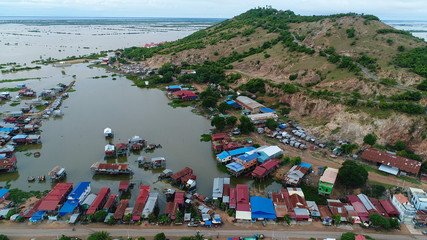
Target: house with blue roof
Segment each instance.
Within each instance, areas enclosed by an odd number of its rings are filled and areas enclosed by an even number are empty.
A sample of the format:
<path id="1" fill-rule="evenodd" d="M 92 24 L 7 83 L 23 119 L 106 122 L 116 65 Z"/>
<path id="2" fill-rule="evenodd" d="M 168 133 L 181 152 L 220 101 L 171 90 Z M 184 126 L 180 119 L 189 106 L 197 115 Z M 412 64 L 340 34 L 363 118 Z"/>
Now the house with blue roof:
<path id="1" fill-rule="evenodd" d="M 169 86 L 165 89 L 169 92 L 172 92 L 181 91 L 181 86 L 179 85 L 172 85 L 170 86 Z"/>
<path id="2" fill-rule="evenodd" d="M 224 163 L 228 162 L 232 160 L 232 157 L 236 157 L 244 154 L 247 152 L 254 150 L 255 148 L 251 146 L 247 147 L 245 147 L 229 151 L 224 151 L 217 155 L 217 161 L 223 163 Z"/>
<path id="3" fill-rule="evenodd" d="M 63 216 L 64 215 L 71 213 L 73 213 L 75 209 L 79 207 L 79 206 L 86 198 L 90 193 L 91 191 L 90 182 L 79 182 L 76 186 L 67 197 L 67 200 L 59 211 L 59 215 Z"/>
<path id="4" fill-rule="evenodd" d="M 276 219 L 276 213 L 271 199 L 259 197 L 260 196 L 250 197 L 252 219 L 261 220 L 272 220 Z"/>
<path id="5" fill-rule="evenodd" d="M 0 190 L 0 202 L 4 201 L 9 195 L 9 189 L 3 188 L 1 189 Z"/>
<path id="6" fill-rule="evenodd" d="M 258 153 L 254 153 L 250 154 L 246 153 L 237 157 L 233 158 L 233 163 L 227 164 L 226 166 L 230 174 L 234 176 L 238 176 L 244 172 L 251 170 L 255 168 L 257 164 L 257 160 L 259 156 Z"/>
<path id="7" fill-rule="evenodd" d="M 253 151 L 247 153 L 250 154 L 255 153 L 255 152 L 259 154 L 258 162 L 263 163 L 268 160 L 271 159 L 276 158 L 283 153 L 283 150 L 277 146 L 262 146 L 258 148 L 253 150 Z"/>

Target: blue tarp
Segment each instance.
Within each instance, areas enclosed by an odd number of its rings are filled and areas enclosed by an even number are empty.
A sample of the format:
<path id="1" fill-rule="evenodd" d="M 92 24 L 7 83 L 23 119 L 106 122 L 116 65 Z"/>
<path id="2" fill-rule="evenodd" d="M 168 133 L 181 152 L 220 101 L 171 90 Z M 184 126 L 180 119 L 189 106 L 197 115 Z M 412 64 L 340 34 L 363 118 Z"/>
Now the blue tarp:
<path id="1" fill-rule="evenodd" d="M 13 137 L 12 140 L 23 139 L 27 138 L 27 135 L 17 135 Z"/>
<path id="2" fill-rule="evenodd" d="M 298 166 L 305 167 L 309 169 L 310 169 L 312 165 L 304 162 L 300 162 L 302 163 L 298 164 Z"/>
<path id="3" fill-rule="evenodd" d="M 269 199 L 256 196 L 250 198 L 251 207 L 252 211 L 252 218 L 255 219 L 259 218 L 270 219 L 276 219 L 276 215 L 272 200 L 270 199 Z"/>
<path id="4" fill-rule="evenodd" d="M 180 89 L 182 88 L 178 85 L 173 85 L 168 87 L 170 89 Z"/>
<path id="5" fill-rule="evenodd" d="M 210 221 L 206 221 L 205 224 L 207 226 L 211 226 L 212 224 L 212 222 Z"/>
<path id="6" fill-rule="evenodd" d="M 253 160 L 258 158 L 259 156 L 259 154 L 258 153 L 254 153 L 250 155 L 246 154 L 240 156 L 239 159 L 245 162 L 249 162 Z"/>
<path id="7" fill-rule="evenodd" d="M 3 132 L 1 131 L 6 132 L 10 132 L 14 130 L 14 128 L 0 128 L 0 132 Z"/>
<path id="8" fill-rule="evenodd" d="M 8 159 L 6 157 L 0 156 L 0 159 Z M 1 196 L 0 195 L 0 197 L 1 197 Z"/>
<path id="9" fill-rule="evenodd" d="M 90 182 L 79 182 L 69 195 L 68 198 L 69 199 L 79 199 L 80 197 L 86 190 L 90 185 Z"/>
<path id="10" fill-rule="evenodd" d="M 3 188 L 1 189 L 0 190 L 0 199 L 4 196 L 9 192 L 9 189 Z"/>
<path id="11" fill-rule="evenodd" d="M 241 105 L 236 102 L 232 100 L 225 102 L 228 104 L 232 107 L 236 109 L 240 109 L 241 107 Z"/>
<path id="12" fill-rule="evenodd" d="M 266 108 L 260 108 L 260 111 L 263 113 L 276 113 L 276 111 L 272 110 L 274 109 Z"/>
<path id="13" fill-rule="evenodd" d="M 229 151 L 229 155 L 232 156 L 237 156 L 253 150 L 256 148 L 252 147 L 243 147 L 245 148 L 241 148 Z"/>
<path id="14" fill-rule="evenodd" d="M 234 162 L 227 164 L 226 167 L 229 168 L 235 172 L 238 172 L 244 169 L 244 168 L 241 164 Z"/>
<path id="15" fill-rule="evenodd" d="M 286 128 L 288 125 L 286 124 L 279 124 L 279 128 L 282 129 Z"/>
<path id="16" fill-rule="evenodd" d="M 32 221 L 33 222 L 42 220 L 45 214 L 46 214 L 45 211 L 38 211 L 31 217 L 30 221 Z"/>
<path id="17" fill-rule="evenodd" d="M 217 156 L 218 159 L 222 160 L 226 159 L 229 155 L 229 153 L 225 151 L 224 151 L 219 154 Z"/>
<path id="18" fill-rule="evenodd" d="M 76 200 L 67 200 L 59 211 L 59 215 L 63 216 L 64 215 L 69 214 L 67 213 L 71 213 L 75 210 L 74 209 L 78 207 L 78 201 Z"/>

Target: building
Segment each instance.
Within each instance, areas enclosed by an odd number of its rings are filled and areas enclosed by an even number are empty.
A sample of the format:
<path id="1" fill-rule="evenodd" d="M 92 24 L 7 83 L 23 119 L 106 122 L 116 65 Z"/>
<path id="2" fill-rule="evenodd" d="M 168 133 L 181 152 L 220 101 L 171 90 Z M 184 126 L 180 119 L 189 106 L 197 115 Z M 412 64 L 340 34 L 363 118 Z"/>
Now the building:
<path id="1" fill-rule="evenodd" d="M 248 185 L 238 184 L 237 183 L 236 190 L 236 204 L 237 202 L 236 211 L 236 220 L 241 221 L 249 221 L 252 219 L 251 212 L 251 207 L 249 203 L 249 192 Z"/>
<path id="2" fill-rule="evenodd" d="M 410 222 L 415 218 L 417 211 L 415 207 L 409 202 L 408 198 L 403 195 L 404 194 L 395 194 L 392 199 L 392 203 L 399 213 L 399 219 L 402 221 L 406 222 Z"/>
<path id="3" fill-rule="evenodd" d="M 142 217 L 144 218 L 148 218 L 149 215 L 153 213 L 156 206 L 157 206 L 159 194 L 157 193 L 149 193 L 149 195 L 146 203 L 144 208 L 142 212 Z"/>
<path id="4" fill-rule="evenodd" d="M 408 191 L 408 197 L 415 208 L 418 210 L 426 211 L 427 209 L 427 194 L 424 190 L 417 188 L 409 188 Z"/>
<path id="5" fill-rule="evenodd" d="M 271 198 L 273 203 L 277 218 L 284 218 L 284 216 L 288 214 L 288 208 L 285 202 L 285 198 L 283 193 L 282 192 L 278 193 L 273 192 L 272 194 L 271 192 Z"/>
<path id="6" fill-rule="evenodd" d="M 341 222 L 347 222 L 348 220 L 348 216 L 347 209 L 345 208 L 343 203 L 339 200 L 327 199 L 327 203 L 332 214 L 335 215 L 340 215 L 341 217 Z"/>
<path id="7" fill-rule="evenodd" d="M 228 151 L 224 151 L 217 155 L 216 156 L 217 161 L 222 163 L 226 163 L 232 160 L 233 157 L 236 157 L 256 149 L 255 148 L 251 146 L 249 147 L 238 148 L 233 150 Z"/>
<path id="8" fill-rule="evenodd" d="M 318 190 L 319 194 L 324 195 L 330 195 L 332 191 L 337 177 L 338 171 L 337 169 L 331 168 L 327 168 L 322 175 L 319 180 L 319 188 Z"/>
<path id="9" fill-rule="evenodd" d="M 254 153 L 250 155 L 248 154 L 244 154 L 240 156 L 233 159 L 233 162 L 226 165 L 228 172 L 229 170 L 230 175 L 237 176 L 241 175 L 244 172 L 254 169 L 258 162 L 257 160 L 259 156 L 257 153 Z"/>
<path id="10" fill-rule="evenodd" d="M 303 163 L 294 166 L 289 170 L 287 174 L 283 177 L 282 182 L 287 185 L 291 186 L 295 186 L 299 185 L 299 184 L 307 173 L 308 173 L 311 168 L 311 164 L 305 163 L 301 162 Z"/>
<path id="11" fill-rule="evenodd" d="M 140 191 L 136 201 L 134 207 L 132 211 L 132 221 L 139 221 L 141 218 L 143 209 L 144 209 L 146 202 L 149 196 L 150 190 L 150 186 L 146 185 L 142 185 L 144 186 L 140 186 Z"/>
<path id="12" fill-rule="evenodd" d="M 267 112 L 265 113 L 260 113 L 247 115 L 247 116 L 251 121 L 251 122 L 256 124 L 257 123 L 265 122 L 268 119 L 273 119 L 277 120 L 278 118 L 277 114 L 272 112 Z"/>
<path id="13" fill-rule="evenodd" d="M 55 186 L 48 194 L 47 196 L 43 198 L 37 210 L 38 211 L 42 210 L 43 211 L 48 211 L 52 212 L 55 211 L 59 204 L 61 204 L 67 200 L 67 196 L 69 195 L 73 188 L 73 184 L 71 183 L 59 183 L 55 185 Z"/>
<path id="14" fill-rule="evenodd" d="M 277 146 L 262 146 L 258 148 L 251 151 L 247 152 L 249 155 L 255 153 L 259 153 L 258 162 L 263 163 L 268 160 L 271 159 L 276 158 L 282 154 L 283 152 L 283 150 Z"/>
<path id="15" fill-rule="evenodd" d="M 357 196 L 360 200 L 368 212 L 370 214 L 375 213 L 379 213 L 379 212 L 374 205 L 370 200 L 365 194 L 358 194 Z"/>
<path id="16" fill-rule="evenodd" d="M 110 192 L 110 188 L 109 187 L 106 187 L 102 188 L 94 201 L 90 206 L 86 213 L 87 215 L 90 214 L 95 214 L 95 212 L 102 208 L 105 203 L 106 203 L 108 196 Z"/>
<path id="17" fill-rule="evenodd" d="M 380 167 L 379 170 L 395 175 L 397 175 L 399 171 L 406 173 L 410 173 L 416 175 L 419 173 L 422 163 L 411 159 L 406 158 L 387 152 L 380 151 L 375 149 L 370 148 L 365 150 L 361 156 L 361 158 L 367 161 L 374 162 L 381 166 Z"/>
<path id="18" fill-rule="evenodd" d="M 117 200 L 118 195 L 116 194 L 111 194 L 108 198 L 106 202 L 103 207 L 103 210 L 107 211 L 108 212 L 109 212 L 116 206 Z"/>
<path id="19" fill-rule="evenodd" d="M 369 199 L 371 202 L 375 207 L 378 213 L 382 216 L 388 218 L 390 217 L 387 212 L 382 206 L 383 205 L 381 205 L 379 200 L 375 198 L 369 197 Z"/>
<path id="20" fill-rule="evenodd" d="M 213 184 L 213 188 L 212 199 L 215 200 L 223 197 L 224 178 L 214 178 Z"/>
<path id="21" fill-rule="evenodd" d="M 273 159 L 270 159 L 255 168 L 253 172 L 251 173 L 252 177 L 260 179 L 267 177 L 267 176 L 278 168 L 279 168 L 279 162 Z"/>
<path id="22" fill-rule="evenodd" d="M 185 100 L 193 100 L 197 99 L 198 95 L 190 91 L 186 90 L 180 90 L 182 91 L 177 91 L 173 92 L 173 96 L 177 98 L 179 98 Z"/>
<path id="23" fill-rule="evenodd" d="M 115 220 L 122 220 L 123 217 L 127 207 L 128 207 L 129 200 L 121 200 L 118 205 L 116 211 L 115 211 L 113 216 Z"/>
<path id="24" fill-rule="evenodd" d="M 251 207 L 252 213 L 252 219 L 262 220 L 266 219 L 267 220 L 272 220 L 276 219 L 276 215 L 272 200 L 267 198 L 264 198 L 257 196 L 250 198 Z"/>
<path id="25" fill-rule="evenodd" d="M 316 203 L 314 202 L 316 201 L 306 201 L 311 217 L 315 217 L 320 218 L 320 212 L 318 207 Z"/>
<path id="26" fill-rule="evenodd" d="M 230 197 L 229 208 L 234 209 L 236 208 L 237 202 L 236 188 L 230 188 Z"/>
<path id="27" fill-rule="evenodd" d="M 348 201 L 349 202 L 350 202 L 359 217 L 361 221 L 368 222 L 369 220 L 369 213 L 361 201 L 357 196 L 353 195 L 347 195 L 346 197 Z"/>
<path id="28" fill-rule="evenodd" d="M 382 206 L 389 216 L 389 217 L 393 217 L 397 218 L 399 215 L 399 213 L 390 200 L 380 200 L 380 202 L 381 206 Z"/>
<path id="29" fill-rule="evenodd" d="M 265 106 L 250 98 L 245 96 L 238 96 L 235 100 L 235 102 L 242 106 L 245 109 L 253 114 L 259 113 L 261 108 L 264 108 Z"/>
<path id="30" fill-rule="evenodd" d="M 9 195 L 9 189 L 3 188 L 1 188 L 0 191 L 0 203 L 4 201 Z"/>
<path id="31" fill-rule="evenodd" d="M 310 218 L 310 214 L 308 210 L 308 206 L 306 202 L 304 197 L 297 193 L 295 193 L 291 194 L 288 189 L 291 205 L 297 221 L 300 221 L 307 220 Z"/>
<path id="32" fill-rule="evenodd" d="M 91 189 L 90 184 L 90 182 L 79 182 L 76 186 L 67 197 L 67 200 L 59 211 L 59 215 L 63 216 L 64 215 L 71 213 L 81 204 L 82 204 L 85 199 L 90 193 Z"/>

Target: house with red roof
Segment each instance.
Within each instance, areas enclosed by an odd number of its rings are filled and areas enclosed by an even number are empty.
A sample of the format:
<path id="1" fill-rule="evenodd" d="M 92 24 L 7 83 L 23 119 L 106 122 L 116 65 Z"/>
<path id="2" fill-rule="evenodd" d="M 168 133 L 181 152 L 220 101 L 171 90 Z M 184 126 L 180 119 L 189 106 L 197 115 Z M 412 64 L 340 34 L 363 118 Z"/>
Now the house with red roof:
<path id="1" fill-rule="evenodd" d="M 238 184 L 237 183 L 236 190 L 236 204 L 237 202 L 236 211 L 236 220 L 241 221 L 250 221 L 251 219 L 251 208 L 249 202 L 249 190 L 248 185 Z"/>
<path id="2" fill-rule="evenodd" d="M 109 187 L 106 187 L 102 188 L 97 196 L 88 209 L 86 213 L 86 215 L 91 214 L 95 214 L 95 212 L 102 208 L 105 203 L 106 203 L 108 196 L 110 192 L 110 188 Z"/>
<path id="3" fill-rule="evenodd" d="M 278 160 L 274 159 L 270 159 L 255 168 L 253 172 L 251 174 L 253 178 L 263 179 L 263 178 L 267 177 L 267 176 L 278 168 L 279 168 L 279 164 Z"/>
<path id="4" fill-rule="evenodd" d="M 144 208 L 150 192 L 150 186 L 146 185 L 142 186 L 140 186 L 140 191 L 136 201 L 134 207 L 132 211 L 132 221 L 139 221 L 141 218 L 142 212 Z"/>
<path id="5" fill-rule="evenodd" d="M 361 158 L 367 161 L 373 162 L 380 166 L 379 170 L 395 175 L 397 175 L 399 171 L 416 175 L 419 173 L 422 163 L 411 159 L 405 158 L 389 152 L 380 151 L 372 148 L 368 148 L 362 153 Z"/>

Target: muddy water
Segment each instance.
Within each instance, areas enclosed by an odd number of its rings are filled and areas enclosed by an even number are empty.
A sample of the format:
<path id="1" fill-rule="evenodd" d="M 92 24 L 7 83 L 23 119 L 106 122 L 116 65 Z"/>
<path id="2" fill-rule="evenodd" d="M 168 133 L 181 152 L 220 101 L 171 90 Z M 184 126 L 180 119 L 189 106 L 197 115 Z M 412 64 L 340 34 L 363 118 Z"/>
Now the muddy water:
<path id="1" fill-rule="evenodd" d="M 25 151 L 15 153 L 18 160 L 18 171 L 14 173 L 0 173 L 0 185 L 4 185 L 9 179 L 13 189 L 16 187 L 25 190 L 46 190 L 51 189 L 52 185 L 49 181 L 28 183 L 27 176 L 45 175 L 56 165 L 64 166 L 67 171 L 66 182 L 91 181 L 93 192 L 97 193 L 101 187 L 109 186 L 113 192 L 117 192 L 119 180 L 128 179 L 139 185 L 150 185 L 152 190 L 160 192 L 169 187 L 167 183 L 156 181 L 160 171 L 144 170 L 138 167 L 136 160 L 141 154 L 149 159 L 153 157 L 165 157 L 167 161 L 167 168 L 177 171 L 187 166 L 191 167 L 197 176 L 198 192 L 211 197 L 213 177 L 228 176 L 217 169 L 215 160 L 211 150 L 210 143 L 200 142 L 200 134 L 208 133 L 211 126 L 208 120 L 191 112 L 192 108 L 173 108 L 168 105 L 168 100 L 163 91 L 156 89 L 142 89 L 132 86 L 132 82 L 120 76 L 114 76 L 100 68 L 90 68 L 85 64 L 75 64 L 70 67 L 58 68 L 43 65 L 42 69 L 1 75 L 0 79 L 9 79 L 39 77 L 39 79 L 25 81 L 28 87 L 32 88 L 39 92 L 43 89 L 52 87 L 61 82 L 67 84 L 76 79 L 75 92 L 69 93 L 70 97 L 65 100 L 61 108 L 65 115 L 61 118 L 42 120 L 42 145 L 25 145 Z M 108 142 L 103 135 L 103 130 L 106 126 L 113 129 L 115 133 L 112 143 L 126 142 L 130 138 L 137 135 L 145 139 L 150 143 L 161 144 L 163 148 L 157 149 L 151 153 L 133 153 L 126 157 L 107 161 L 128 163 L 135 172 L 133 176 L 109 176 L 93 175 L 89 168 L 95 162 L 99 161 L 104 162 L 104 147 Z M 232 183 L 249 183 L 253 188 L 262 189 L 279 189 L 279 184 L 268 182 L 257 184 L 246 178 L 232 179 Z M 9 101 L 0 106 L 0 112 L 15 111 L 28 100 L 22 100 L 20 105 L 12 107 Z M 17 82 L 1 83 L 0 87 L 15 87 Z M 35 158 L 25 153 L 41 152 L 41 158 Z M 139 191 L 137 186 L 132 192 L 131 199 L 135 200 Z M 107 78 L 92 78 L 106 74 Z M 16 96 L 17 92 L 11 95 Z"/>

